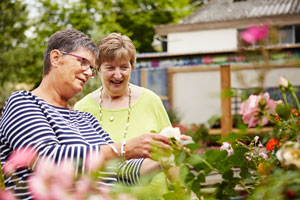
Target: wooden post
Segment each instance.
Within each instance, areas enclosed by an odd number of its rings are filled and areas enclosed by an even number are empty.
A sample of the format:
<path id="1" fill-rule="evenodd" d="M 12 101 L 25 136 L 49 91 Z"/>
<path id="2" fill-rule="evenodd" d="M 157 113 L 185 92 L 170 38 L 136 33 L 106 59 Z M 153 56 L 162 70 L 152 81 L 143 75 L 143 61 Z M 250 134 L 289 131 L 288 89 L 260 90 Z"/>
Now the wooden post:
<path id="1" fill-rule="evenodd" d="M 147 88 L 147 70 L 146 69 L 142 69 L 141 72 L 141 76 L 140 74 L 141 78 L 140 76 L 141 80 L 141 85 L 142 87 Z"/>
<path id="2" fill-rule="evenodd" d="M 225 136 L 232 131 L 232 122 L 231 103 L 231 98 L 229 97 L 224 96 L 224 93 L 230 90 L 231 88 L 231 82 L 230 65 L 223 65 L 225 66 L 220 66 L 220 70 L 221 86 L 221 108 L 222 112 L 221 123 L 221 134 L 223 138 Z"/>
<path id="3" fill-rule="evenodd" d="M 173 73 L 170 69 L 172 68 L 168 68 L 168 100 L 170 108 L 171 109 L 173 109 Z"/>

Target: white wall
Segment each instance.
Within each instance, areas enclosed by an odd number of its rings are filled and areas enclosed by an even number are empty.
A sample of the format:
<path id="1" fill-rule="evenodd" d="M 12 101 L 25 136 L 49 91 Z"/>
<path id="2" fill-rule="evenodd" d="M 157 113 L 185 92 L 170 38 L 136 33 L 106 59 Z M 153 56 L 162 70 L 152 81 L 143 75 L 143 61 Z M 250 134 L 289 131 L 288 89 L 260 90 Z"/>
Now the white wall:
<path id="1" fill-rule="evenodd" d="M 219 71 L 211 71 L 207 72 L 193 72 L 175 73 L 173 76 L 173 106 L 178 113 L 181 118 L 181 123 L 185 124 L 205 122 L 212 116 L 216 114 L 220 114 L 220 100 L 219 96 L 220 90 L 220 76 Z"/>
<path id="2" fill-rule="evenodd" d="M 237 34 L 238 34 L 236 29 L 222 29 L 218 30 L 208 30 L 188 32 L 168 33 L 168 53 L 182 53 L 187 52 L 216 51 L 229 50 L 236 49 L 238 45 L 238 39 Z"/>
<path id="3" fill-rule="evenodd" d="M 181 117 L 183 124 L 198 123 L 205 123 L 212 115 L 221 115 L 220 96 L 220 71 L 205 71 L 203 72 L 182 72 L 173 74 L 173 105 Z M 280 76 L 284 76 L 294 85 L 300 85 L 300 68 L 287 68 L 283 69 L 273 69 L 267 73 L 265 87 L 272 87 L 277 86 L 278 82 Z M 258 85 L 255 80 L 257 77 L 257 71 L 252 69 L 250 70 L 242 70 L 238 73 L 244 74 L 246 82 L 247 82 L 249 87 L 254 87 Z M 231 86 L 239 88 L 243 87 L 237 78 L 237 72 L 233 71 L 231 74 Z"/>
<path id="4" fill-rule="evenodd" d="M 276 68 L 278 69 L 273 69 L 266 73 L 265 86 L 266 87 L 274 87 L 278 86 L 279 77 L 282 76 L 286 78 L 294 85 L 300 86 L 300 68 Z M 231 74 L 231 83 L 232 87 L 243 87 L 237 77 L 241 75 L 240 74 L 244 77 L 246 82 L 247 82 L 249 87 L 258 87 L 257 76 L 260 72 L 257 70 L 252 70 L 254 69 L 251 70 L 245 70 L 233 71 Z"/>

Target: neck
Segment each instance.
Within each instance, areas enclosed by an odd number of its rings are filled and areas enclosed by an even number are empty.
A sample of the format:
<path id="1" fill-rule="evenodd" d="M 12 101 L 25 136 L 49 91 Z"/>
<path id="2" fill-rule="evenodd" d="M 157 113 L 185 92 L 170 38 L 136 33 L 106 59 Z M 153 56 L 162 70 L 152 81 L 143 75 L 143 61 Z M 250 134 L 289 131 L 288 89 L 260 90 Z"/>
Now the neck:
<path id="1" fill-rule="evenodd" d="M 103 87 L 102 92 L 102 98 L 108 101 L 109 102 L 120 101 L 124 99 L 124 98 L 128 98 L 129 94 L 129 87 L 127 86 L 125 90 L 121 93 L 117 94 L 114 94 L 105 89 L 105 87 Z"/>
<path id="2" fill-rule="evenodd" d="M 37 88 L 32 91 L 33 94 L 41 98 L 47 102 L 48 103 L 55 106 L 62 107 L 68 107 L 68 100 L 70 100 L 62 95 L 61 95 L 60 91 L 56 88 L 54 83 L 51 83 L 48 79 L 44 77 L 41 83 Z"/>

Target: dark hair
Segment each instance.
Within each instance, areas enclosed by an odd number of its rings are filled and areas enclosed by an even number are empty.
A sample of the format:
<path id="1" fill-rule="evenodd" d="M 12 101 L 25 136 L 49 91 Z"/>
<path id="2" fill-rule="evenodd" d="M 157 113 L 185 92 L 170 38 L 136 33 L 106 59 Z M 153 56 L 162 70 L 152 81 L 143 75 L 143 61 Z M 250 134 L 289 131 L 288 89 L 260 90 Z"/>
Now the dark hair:
<path id="1" fill-rule="evenodd" d="M 99 69 L 102 63 L 106 61 L 110 61 L 122 59 L 128 59 L 132 67 L 132 69 L 134 69 L 134 65 L 136 61 L 136 50 L 134 45 L 131 39 L 128 37 L 119 33 L 110 33 L 100 40 L 97 44 L 99 50 L 98 65 L 97 67 L 99 71 Z"/>
<path id="2" fill-rule="evenodd" d="M 90 50 L 94 54 L 97 59 L 99 50 L 98 49 L 96 45 L 87 35 L 82 32 L 75 29 L 69 28 L 59 31 L 58 31 L 51 36 L 47 44 L 47 46 L 44 55 L 44 67 L 43 76 L 47 75 L 49 73 L 50 69 L 50 54 L 52 50 L 56 49 L 61 51 L 70 52 L 78 50 L 79 48 L 83 48 L 87 50 Z"/>

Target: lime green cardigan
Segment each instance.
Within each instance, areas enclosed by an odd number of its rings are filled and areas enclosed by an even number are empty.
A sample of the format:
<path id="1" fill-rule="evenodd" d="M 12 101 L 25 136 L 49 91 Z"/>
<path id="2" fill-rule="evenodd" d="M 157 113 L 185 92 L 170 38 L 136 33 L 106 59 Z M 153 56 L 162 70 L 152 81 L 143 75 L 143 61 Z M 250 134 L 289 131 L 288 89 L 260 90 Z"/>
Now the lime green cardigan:
<path id="1" fill-rule="evenodd" d="M 154 132 L 159 133 L 162 129 L 166 127 L 171 126 L 171 124 L 166 111 L 159 97 L 153 92 L 145 88 L 142 94 L 136 103 L 132 106 L 127 137 L 125 138 L 128 140 L 146 133 Z M 102 128 L 107 132 L 108 132 L 112 140 L 117 143 L 122 141 L 128 114 L 128 109 L 110 110 L 102 108 Z M 74 109 L 90 113 L 97 118 L 98 121 L 100 121 L 99 112 L 99 106 L 97 102 L 91 97 L 91 94 L 89 94 L 76 103 Z M 113 115 L 114 119 L 112 122 L 108 119 Z"/>
<path id="2" fill-rule="evenodd" d="M 141 135 L 145 133 L 150 133 L 154 132 L 159 133 L 162 129 L 171 125 L 169 118 L 160 98 L 153 92 L 147 89 L 143 88 L 143 92 L 137 102 L 132 106 L 130 119 L 129 123 L 128 132 L 126 139 L 128 140 Z M 126 122 L 128 116 L 128 112 L 127 108 L 125 109 L 114 110 L 102 109 L 102 128 L 107 132 L 108 132 L 111 138 L 115 142 L 121 142 L 124 133 Z M 98 121 L 100 121 L 99 110 L 99 106 L 97 102 L 91 97 L 91 94 L 89 94 L 76 103 L 74 109 L 90 113 L 97 118 Z M 163 173 L 160 173 L 153 178 L 150 184 L 143 188 L 150 191 L 154 191 L 161 195 L 167 192 L 166 179 Z M 108 119 L 113 115 L 114 119 L 112 122 Z"/>

